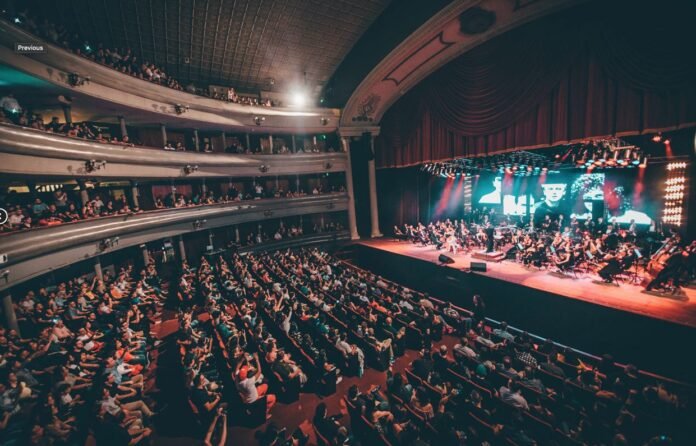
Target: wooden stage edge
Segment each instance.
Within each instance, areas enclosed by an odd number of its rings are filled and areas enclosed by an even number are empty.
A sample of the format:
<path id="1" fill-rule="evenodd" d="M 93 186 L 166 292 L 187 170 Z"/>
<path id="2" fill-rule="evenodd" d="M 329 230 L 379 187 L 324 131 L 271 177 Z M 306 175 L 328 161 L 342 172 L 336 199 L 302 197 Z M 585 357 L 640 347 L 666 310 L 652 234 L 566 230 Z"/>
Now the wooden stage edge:
<path id="1" fill-rule="evenodd" d="M 577 277 L 561 275 L 549 270 L 539 270 L 535 268 L 528 268 L 516 262 L 507 260 L 499 263 L 487 262 L 487 273 L 471 272 L 478 274 L 532 288 L 556 295 L 664 321 L 696 328 L 696 290 L 683 287 L 683 292 L 674 296 L 659 296 L 645 293 L 641 286 L 625 283 L 613 286 L 594 282 L 600 279 L 594 274 L 578 273 Z M 408 242 L 382 238 L 383 239 L 364 240 L 357 243 L 373 248 L 438 264 L 438 256 L 444 253 L 456 262 L 445 266 L 458 270 L 469 269 L 471 261 L 482 262 L 466 254 L 451 255 L 443 250 L 437 251 L 434 246 L 418 246 Z"/>

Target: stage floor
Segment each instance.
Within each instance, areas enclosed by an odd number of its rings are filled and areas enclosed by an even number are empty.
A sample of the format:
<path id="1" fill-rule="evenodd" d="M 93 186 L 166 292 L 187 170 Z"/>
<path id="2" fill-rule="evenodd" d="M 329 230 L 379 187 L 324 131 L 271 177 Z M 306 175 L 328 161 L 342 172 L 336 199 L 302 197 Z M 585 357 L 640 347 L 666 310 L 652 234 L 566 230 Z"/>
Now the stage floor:
<path id="1" fill-rule="evenodd" d="M 595 283 L 599 278 L 593 274 L 589 275 L 578 273 L 578 277 L 560 275 L 551 271 L 525 267 L 515 261 L 503 261 L 499 263 L 487 262 L 487 273 L 475 273 L 533 288 L 558 295 L 590 303 L 696 328 L 696 290 L 685 288 L 680 295 L 662 297 L 642 292 L 642 287 L 622 282 L 618 286 Z M 409 242 L 397 241 L 389 239 L 375 239 L 358 242 L 363 245 L 397 254 L 437 263 L 439 254 L 444 253 L 453 258 L 455 263 L 444 266 L 459 270 L 470 267 L 470 261 L 480 261 L 472 258 L 469 254 L 450 255 L 441 250 L 436 250 L 434 246 L 418 246 Z"/>

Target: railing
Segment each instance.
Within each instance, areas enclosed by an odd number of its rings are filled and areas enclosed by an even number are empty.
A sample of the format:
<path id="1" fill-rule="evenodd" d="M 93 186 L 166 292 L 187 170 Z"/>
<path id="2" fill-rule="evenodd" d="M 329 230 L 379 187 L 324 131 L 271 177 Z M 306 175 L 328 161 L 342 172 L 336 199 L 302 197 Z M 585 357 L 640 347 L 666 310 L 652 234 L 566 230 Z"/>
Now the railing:
<path id="1" fill-rule="evenodd" d="M 227 154 L 182 152 L 166 151 L 159 149 L 95 142 L 7 124 L 0 124 L 0 152 L 4 161 L 0 165 L 0 174 L 55 176 L 77 178 L 81 177 L 96 178 L 151 178 L 250 177 L 335 172 L 346 171 L 347 157 L 343 152 L 293 154 L 289 155 Z"/>
<path id="2" fill-rule="evenodd" d="M 7 255 L 7 262 L 1 266 L 6 269 L 0 272 L 0 290 L 5 289 L 48 271 L 108 252 L 187 233 L 250 222 L 304 215 L 347 211 L 348 199 L 345 194 L 338 193 L 285 199 L 271 199 L 208 205 L 179 209 L 164 209 L 129 215 L 118 215 L 11 233 L 0 238 L 0 254 Z"/>
<path id="3" fill-rule="evenodd" d="M 328 132 L 337 129 L 340 114 L 339 110 L 322 108 L 301 109 L 242 105 L 204 97 L 166 87 L 122 73 L 75 54 L 60 47 L 43 41 L 36 36 L 4 20 L 0 20 L 0 60 L 13 67 L 78 94 L 83 94 L 124 106 L 135 111 L 158 114 L 164 123 L 187 120 L 201 123 L 197 126 L 203 130 L 207 123 L 218 129 L 228 127 L 244 127 L 264 131 L 295 131 L 300 128 L 305 132 Z M 14 44 L 19 43 L 40 43 L 45 49 L 42 53 L 22 54 L 15 53 Z M 83 77 L 89 77 L 89 82 L 76 88 L 70 84 L 70 75 L 76 73 Z M 178 114 L 175 109 L 176 104 L 188 107 L 186 113 Z M 259 126 L 255 117 L 264 117 Z"/>

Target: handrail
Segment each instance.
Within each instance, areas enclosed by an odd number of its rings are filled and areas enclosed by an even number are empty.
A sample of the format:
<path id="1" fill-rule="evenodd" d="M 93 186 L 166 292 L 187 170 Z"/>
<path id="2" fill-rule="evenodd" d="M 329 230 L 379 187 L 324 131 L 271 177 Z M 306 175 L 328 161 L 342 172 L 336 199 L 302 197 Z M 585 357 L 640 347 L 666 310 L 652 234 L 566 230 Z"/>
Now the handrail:
<path id="1" fill-rule="evenodd" d="M 37 174 L 79 177 L 146 177 L 155 178 L 221 176 L 254 176 L 332 172 L 346 171 L 347 155 L 343 152 L 308 153 L 288 155 L 242 154 L 217 154 L 154 150 L 149 148 L 100 143 L 7 124 L 0 124 L 0 153 L 6 153 L 8 161 L 0 164 L 0 172 L 19 174 Z M 84 163 L 91 160 L 106 161 L 106 165 L 96 170 L 89 170 Z"/>

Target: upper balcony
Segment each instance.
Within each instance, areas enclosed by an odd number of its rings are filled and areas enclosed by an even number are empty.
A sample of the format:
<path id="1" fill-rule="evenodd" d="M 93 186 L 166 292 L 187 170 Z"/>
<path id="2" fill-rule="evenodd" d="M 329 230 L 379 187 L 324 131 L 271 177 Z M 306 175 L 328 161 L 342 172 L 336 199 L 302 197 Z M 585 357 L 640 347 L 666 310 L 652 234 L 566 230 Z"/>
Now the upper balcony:
<path id="1" fill-rule="evenodd" d="M 235 128 L 241 131 L 275 133 L 318 133 L 336 131 L 341 115 L 339 109 L 314 108 L 268 107 L 236 104 L 199 96 L 152 83 L 117 71 L 70 52 L 62 48 L 42 41 L 30 33 L 4 20 L 0 20 L 0 61 L 33 77 L 52 84 L 84 103 L 89 102 L 109 109 L 117 113 L 127 115 L 133 120 L 137 116 L 138 121 L 213 130 Z M 42 53 L 20 54 L 14 51 L 18 42 L 29 43 L 39 43 L 45 48 Z M 83 79 L 90 79 L 78 87 L 74 81 L 76 75 Z"/>
<path id="2" fill-rule="evenodd" d="M 4 161 L 0 164 L 0 175 L 22 175 L 79 178 L 130 178 L 134 179 L 159 178 L 253 177 L 285 175 L 339 172 L 345 171 L 347 166 L 347 155 L 341 152 L 266 155 L 260 154 L 229 154 L 163 151 L 159 149 L 94 142 L 6 124 L 0 124 L 0 152 Z"/>

